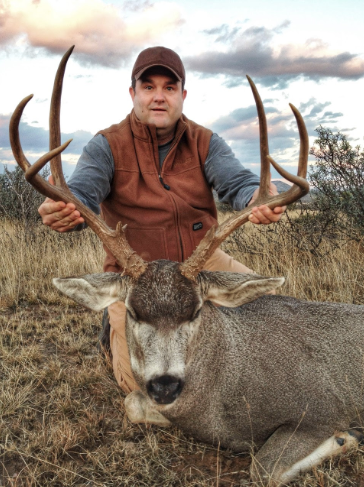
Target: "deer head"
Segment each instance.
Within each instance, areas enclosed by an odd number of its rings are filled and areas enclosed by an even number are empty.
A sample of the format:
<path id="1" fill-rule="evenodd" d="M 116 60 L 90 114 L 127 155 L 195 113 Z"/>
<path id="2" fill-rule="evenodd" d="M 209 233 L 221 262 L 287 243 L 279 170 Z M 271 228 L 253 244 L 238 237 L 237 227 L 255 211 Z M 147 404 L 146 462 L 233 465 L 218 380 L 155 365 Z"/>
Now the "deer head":
<path id="1" fill-rule="evenodd" d="M 285 278 L 267 278 L 252 274 L 201 271 L 193 280 L 184 276 L 178 263 L 165 260 L 150 262 L 145 272 L 135 279 L 115 273 L 105 273 L 66 278 L 57 278 L 52 281 L 59 290 L 76 301 L 91 309 L 98 311 L 117 301 L 124 301 L 127 310 L 126 323 L 126 332 L 132 368 L 135 378 L 144 392 L 159 404 L 171 404 L 182 392 L 186 377 L 186 369 L 198 350 L 199 334 L 204 333 L 214 335 L 214 328 L 219 325 L 219 310 L 214 305 L 235 308 L 256 299 L 283 284 Z"/>

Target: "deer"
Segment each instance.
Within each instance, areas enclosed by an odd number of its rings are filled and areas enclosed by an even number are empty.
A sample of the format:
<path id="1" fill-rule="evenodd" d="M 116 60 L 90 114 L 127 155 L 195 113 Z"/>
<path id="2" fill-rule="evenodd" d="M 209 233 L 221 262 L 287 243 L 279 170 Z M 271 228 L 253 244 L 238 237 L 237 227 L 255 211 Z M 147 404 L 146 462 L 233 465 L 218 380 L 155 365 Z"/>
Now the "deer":
<path id="1" fill-rule="evenodd" d="M 73 46 L 62 58 L 55 79 L 50 112 L 50 150 L 32 165 L 26 159 L 19 139 L 19 124 L 23 110 L 33 95 L 24 98 L 16 108 L 10 122 L 10 140 L 14 156 L 29 183 L 42 194 L 55 200 L 74 203 L 88 225 L 111 251 L 124 270 L 122 274 L 106 273 L 52 279 L 60 291 L 91 310 L 100 311 L 116 301 L 123 301 L 127 307 L 126 332 L 132 369 L 140 390 L 134 391 L 125 398 L 126 414 L 133 423 L 147 422 L 165 426 L 172 424 L 198 440 L 237 452 L 254 452 L 250 473 L 253 481 L 276 486 L 287 483 L 331 457 L 356 446 L 363 439 L 360 429 L 363 406 L 364 306 L 347 304 L 309 302 L 286 296 L 267 294 L 283 284 L 285 278 L 202 270 L 205 262 L 218 246 L 236 229 L 248 221 L 252 208 L 248 206 L 217 227 L 211 228 L 190 257 L 182 263 L 161 260 L 146 262 L 128 244 L 121 221 L 114 230 L 78 200 L 68 188 L 62 172 L 61 153 L 71 141 L 61 144 L 59 115 L 63 78 L 67 61 L 72 52 Z M 265 202 L 271 208 L 291 204 L 309 191 L 307 179 L 308 135 L 302 116 L 294 106 L 290 105 L 298 125 L 300 148 L 297 175 L 288 174 L 269 154 L 267 123 L 262 102 L 253 81 L 248 77 L 257 108 L 260 132 L 261 173 L 258 204 Z M 292 185 L 288 191 L 276 196 L 269 196 L 270 164 Z M 38 174 L 49 160 L 55 184 L 51 185 Z"/>

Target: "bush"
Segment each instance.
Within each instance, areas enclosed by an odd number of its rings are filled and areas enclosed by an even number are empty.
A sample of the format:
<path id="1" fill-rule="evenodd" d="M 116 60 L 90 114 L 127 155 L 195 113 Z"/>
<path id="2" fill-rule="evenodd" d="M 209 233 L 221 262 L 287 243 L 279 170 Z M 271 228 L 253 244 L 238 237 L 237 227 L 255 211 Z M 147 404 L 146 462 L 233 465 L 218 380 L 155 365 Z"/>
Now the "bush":
<path id="1" fill-rule="evenodd" d="M 262 229 L 257 232 L 264 232 L 266 239 L 279 248 L 280 242 L 287 241 L 299 250 L 308 252 L 313 255 L 321 257 L 326 254 L 328 248 L 340 248 L 350 240 L 362 241 L 364 233 L 364 153 L 359 146 L 353 148 L 345 136 L 339 132 L 335 133 L 321 126 L 316 129 L 318 137 L 315 141 L 315 146 L 310 149 L 310 154 L 315 156 L 316 160 L 315 165 L 310 168 L 309 181 L 311 185 L 311 203 L 297 202 L 290 206 L 291 211 L 286 213 L 278 223 Z M 264 248 L 258 249 L 249 243 L 249 239 L 240 234 L 240 246 L 244 246 L 249 253 L 264 253 Z"/>
<path id="2" fill-rule="evenodd" d="M 23 171 L 17 166 L 12 172 L 5 166 L 4 174 L 0 174 L 0 219 L 15 220 L 21 222 L 29 226 L 34 225 L 40 218 L 38 212 L 38 208 L 44 200 L 44 196 L 38 193 L 25 179 Z M 49 174 L 49 170 L 44 170 L 41 176 L 47 178 Z"/>
<path id="3" fill-rule="evenodd" d="M 316 160 L 315 166 L 312 167 L 309 178 L 315 194 L 312 208 L 315 213 L 319 214 L 322 222 L 328 228 L 337 227 L 350 238 L 356 238 L 364 233 L 364 153 L 360 146 L 352 147 L 345 136 L 339 132 L 335 133 L 321 126 L 316 129 L 319 137 L 315 141 L 315 146 L 311 148 L 310 154 L 315 156 Z"/>
<path id="4" fill-rule="evenodd" d="M 281 252 L 282 246 L 294 248 L 301 252 L 310 254 L 321 258 L 334 249 L 339 249 L 348 243 L 348 238 L 340 229 L 335 220 L 332 214 L 319 212 L 313 210 L 305 204 L 300 202 L 289 206 L 288 211 L 283 214 L 281 219 L 276 224 L 256 226 L 256 225 L 249 226 L 249 230 L 244 226 L 234 232 L 229 238 L 228 250 L 232 249 L 235 253 L 243 253 L 253 255 L 265 255 L 268 243 L 270 250 L 277 254 Z"/>

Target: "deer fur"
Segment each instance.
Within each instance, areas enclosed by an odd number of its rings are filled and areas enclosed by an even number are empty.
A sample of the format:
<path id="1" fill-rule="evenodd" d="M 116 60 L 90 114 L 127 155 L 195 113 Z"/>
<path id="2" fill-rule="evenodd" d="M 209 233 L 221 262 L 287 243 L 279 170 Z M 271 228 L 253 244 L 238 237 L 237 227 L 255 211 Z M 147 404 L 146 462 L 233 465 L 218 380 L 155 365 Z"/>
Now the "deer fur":
<path id="1" fill-rule="evenodd" d="M 137 279 L 111 273 L 88 275 L 78 278 L 54 279 L 54 283 L 62 292 L 91 309 L 100 310 L 118 300 L 124 301 L 127 307 L 126 332 L 133 373 L 141 389 L 130 394 L 126 400 L 127 415 L 134 421 L 151 421 L 164 425 L 172 423 L 197 439 L 239 452 L 256 451 L 251 469 L 252 480 L 278 485 L 287 482 L 331 456 L 357 444 L 361 434 L 351 426 L 360 424 L 363 410 L 364 306 L 343 304 L 308 302 L 284 296 L 265 295 L 284 283 L 284 278 L 267 278 L 256 275 L 201 271 L 195 280 L 190 280 L 181 274 L 179 264 L 167 261 L 156 261 L 149 264 L 145 272 Z"/>

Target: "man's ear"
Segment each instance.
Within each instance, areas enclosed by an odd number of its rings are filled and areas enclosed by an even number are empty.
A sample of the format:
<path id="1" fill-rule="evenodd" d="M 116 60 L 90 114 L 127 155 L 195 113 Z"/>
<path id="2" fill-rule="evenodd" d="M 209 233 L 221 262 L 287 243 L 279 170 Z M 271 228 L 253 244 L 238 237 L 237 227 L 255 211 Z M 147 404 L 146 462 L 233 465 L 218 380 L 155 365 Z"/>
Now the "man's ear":
<path id="1" fill-rule="evenodd" d="M 131 85 L 129 88 L 129 93 L 131 97 L 133 102 L 134 102 L 135 92 L 133 87 Z"/>
<path id="2" fill-rule="evenodd" d="M 224 272 L 217 272 L 201 271 L 198 276 L 203 299 L 206 301 L 208 300 L 217 305 L 228 307 L 236 307 L 254 300 L 270 292 L 283 284 L 285 279 L 281 278 L 264 277 L 253 274 L 247 274 Z"/>
<path id="3" fill-rule="evenodd" d="M 128 276 L 121 276 L 119 273 L 105 273 L 86 275 L 78 277 L 58 278 L 53 279 L 53 284 L 62 292 L 79 303 L 93 310 L 98 311 L 103 309 L 117 301 L 125 301 L 131 281 Z"/>

